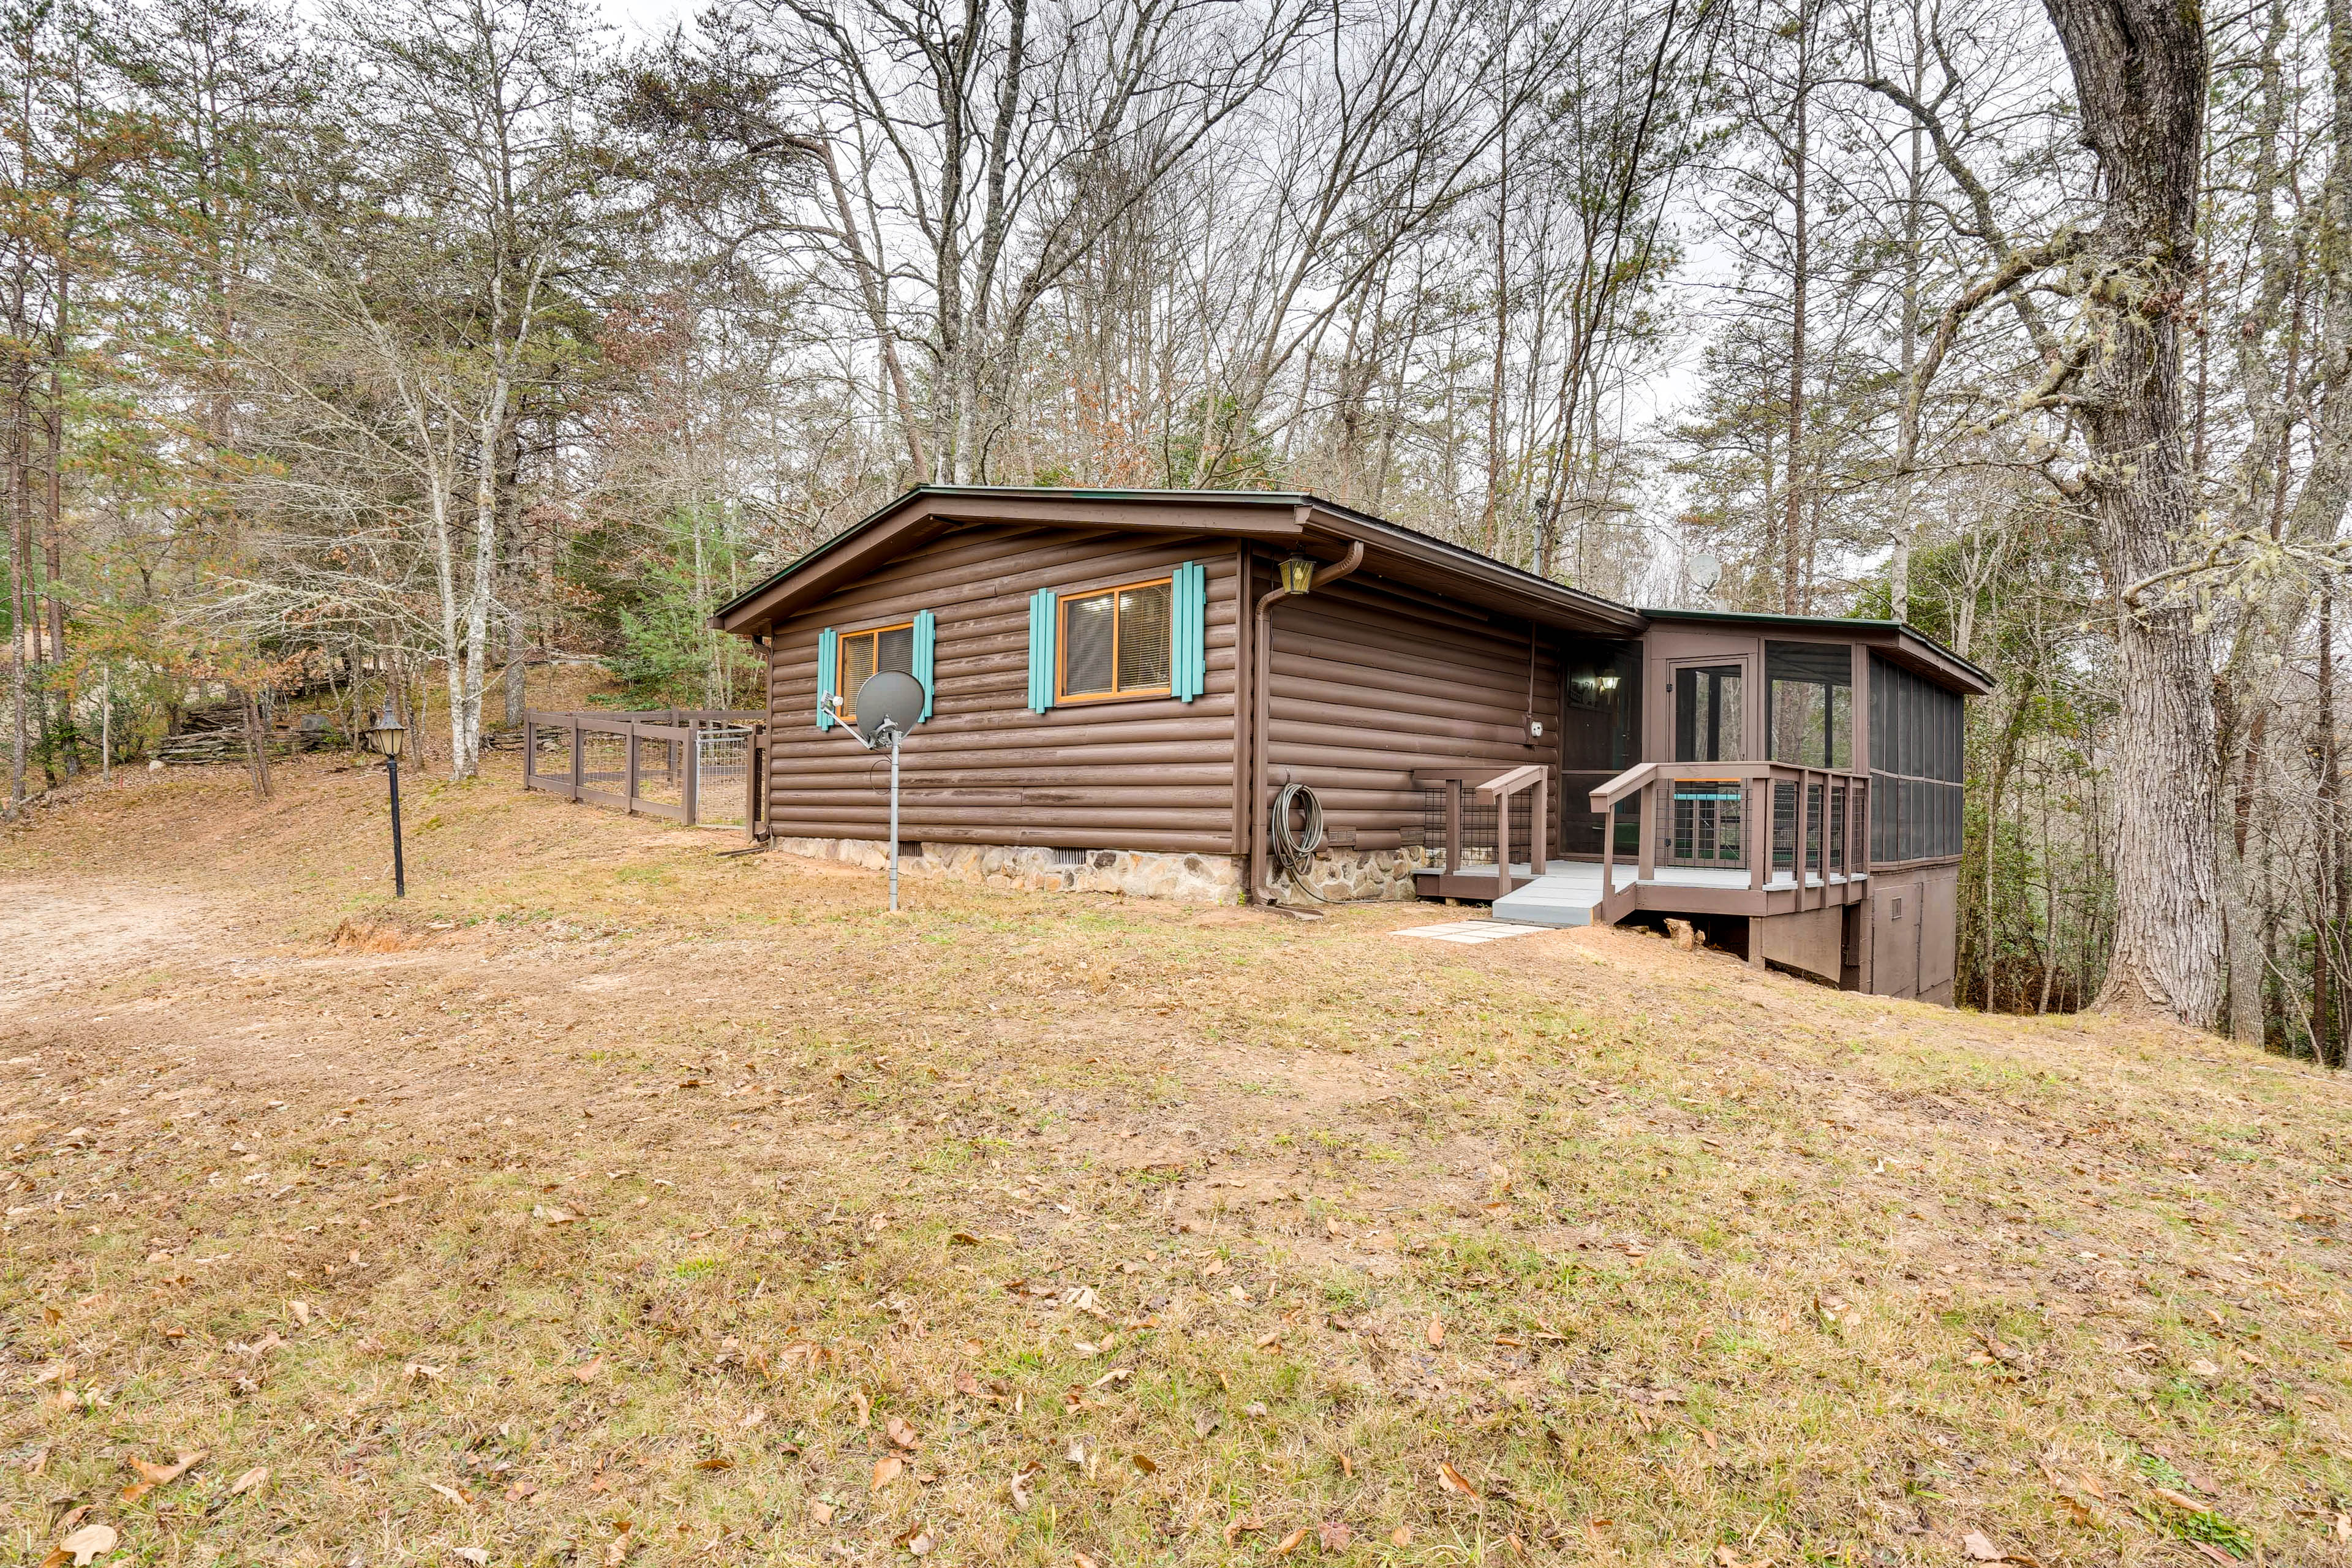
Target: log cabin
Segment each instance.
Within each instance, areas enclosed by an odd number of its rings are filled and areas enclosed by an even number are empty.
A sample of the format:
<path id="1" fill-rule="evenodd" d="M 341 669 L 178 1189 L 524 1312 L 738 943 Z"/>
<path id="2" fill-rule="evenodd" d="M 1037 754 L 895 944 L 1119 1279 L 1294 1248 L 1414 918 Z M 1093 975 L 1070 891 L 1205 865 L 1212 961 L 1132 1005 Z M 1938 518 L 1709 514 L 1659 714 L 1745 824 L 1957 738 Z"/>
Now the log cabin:
<path id="1" fill-rule="evenodd" d="M 877 865 L 887 848 L 887 768 L 819 704 L 831 692 L 851 722 L 859 685 L 879 669 L 914 673 L 930 700 L 902 751 L 901 863 L 912 871 L 1010 886 L 1292 904 L 1406 898 L 1490 900 L 1497 918 L 1549 925 L 1687 920 L 1714 944 L 1850 989 L 1949 1003 L 1954 977 L 1966 697 L 1993 689 L 1986 672 L 1909 626 L 1887 621 L 1632 607 L 1309 494 L 924 486 L 909 491 L 720 607 L 712 623 L 764 650 L 769 719 L 761 834 L 792 852 Z"/>

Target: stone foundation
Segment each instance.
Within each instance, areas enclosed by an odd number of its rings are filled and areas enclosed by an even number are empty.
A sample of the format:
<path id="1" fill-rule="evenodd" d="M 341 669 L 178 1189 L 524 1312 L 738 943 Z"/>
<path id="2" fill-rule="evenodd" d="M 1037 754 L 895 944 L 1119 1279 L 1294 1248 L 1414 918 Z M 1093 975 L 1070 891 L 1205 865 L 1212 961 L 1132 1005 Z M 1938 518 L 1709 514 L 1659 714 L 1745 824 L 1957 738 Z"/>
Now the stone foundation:
<path id="1" fill-rule="evenodd" d="M 1279 903 L 1296 907 L 1313 907 L 1318 899 L 1328 902 L 1403 901 L 1418 896 L 1413 873 L 1433 864 L 1430 852 L 1417 846 L 1394 849 L 1365 850 L 1323 848 L 1315 854 L 1307 875 L 1301 880 L 1311 895 L 1278 874 L 1273 879 Z"/>
<path id="2" fill-rule="evenodd" d="M 900 857 L 901 875 L 955 880 L 1009 890 L 1104 892 L 1223 904 L 1242 902 L 1246 861 L 1231 857 L 1114 849 L 1075 850 L 1022 847 L 968 845 L 926 841 L 919 855 Z M 887 867 L 887 841 L 777 837 L 770 843 L 782 852 L 879 870 Z"/>
<path id="3" fill-rule="evenodd" d="M 1247 858 L 1116 849 L 1076 850 L 925 841 L 920 855 L 901 856 L 901 875 L 955 880 L 1009 890 L 1102 892 L 1222 904 L 1244 902 Z M 1433 863 L 1428 852 L 1419 847 L 1368 851 L 1318 850 L 1305 881 L 1312 895 L 1278 875 L 1275 879 L 1279 902 L 1311 909 L 1317 902 L 1400 901 L 1415 898 L 1414 872 Z M 782 852 L 880 871 L 888 865 L 886 841 L 778 836 L 770 844 Z"/>

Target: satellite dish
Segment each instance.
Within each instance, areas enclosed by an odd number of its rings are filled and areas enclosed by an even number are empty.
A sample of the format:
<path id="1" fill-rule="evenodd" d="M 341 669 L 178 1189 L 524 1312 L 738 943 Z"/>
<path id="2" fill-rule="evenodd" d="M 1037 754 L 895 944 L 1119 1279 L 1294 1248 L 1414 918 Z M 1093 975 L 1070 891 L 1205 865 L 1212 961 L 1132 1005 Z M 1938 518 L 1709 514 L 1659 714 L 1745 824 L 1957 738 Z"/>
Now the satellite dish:
<path id="1" fill-rule="evenodd" d="M 865 680 L 856 695 L 855 708 L 859 728 L 868 735 L 877 735 L 885 726 L 894 729 L 901 737 L 910 732 L 922 712 L 926 698 L 923 684 L 909 673 L 885 670 Z"/>
<path id="2" fill-rule="evenodd" d="M 1694 590 L 1702 595 L 1711 593 L 1720 581 L 1722 567 L 1719 558 L 1710 552 L 1702 552 L 1689 557 L 1686 565 L 1689 580 Z"/>

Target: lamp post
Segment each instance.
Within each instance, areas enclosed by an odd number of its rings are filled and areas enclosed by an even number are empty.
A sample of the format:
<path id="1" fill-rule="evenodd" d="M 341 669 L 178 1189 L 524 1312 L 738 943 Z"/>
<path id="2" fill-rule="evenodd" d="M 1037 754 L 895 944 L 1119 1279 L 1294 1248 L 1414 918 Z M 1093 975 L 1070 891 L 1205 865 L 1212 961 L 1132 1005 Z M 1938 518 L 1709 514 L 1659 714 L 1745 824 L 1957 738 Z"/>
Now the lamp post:
<path id="1" fill-rule="evenodd" d="M 404 745 L 405 727 L 400 723 L 388 705 L 362 736 L 366 749 L 384 758 L 389 781 L 390 805 L 395 889 L 395 897 L 404 898 L 404 877 L 399 805 L 397 760 Z"/>

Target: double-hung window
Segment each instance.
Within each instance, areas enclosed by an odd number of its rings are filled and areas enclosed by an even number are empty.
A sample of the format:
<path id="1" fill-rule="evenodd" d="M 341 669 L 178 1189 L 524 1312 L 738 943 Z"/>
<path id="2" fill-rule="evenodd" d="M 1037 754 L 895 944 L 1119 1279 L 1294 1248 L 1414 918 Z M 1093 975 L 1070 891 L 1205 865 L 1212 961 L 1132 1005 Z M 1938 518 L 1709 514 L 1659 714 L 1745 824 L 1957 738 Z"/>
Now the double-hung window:
<path id="1" fill-rule="evenodd" d="M 1062 655 L 1055 697 L 1062 701 L 1171 694 L 1172 579 L 1166 577 L 1114 588 L 1061 597 L 1058 644 Z"/>

